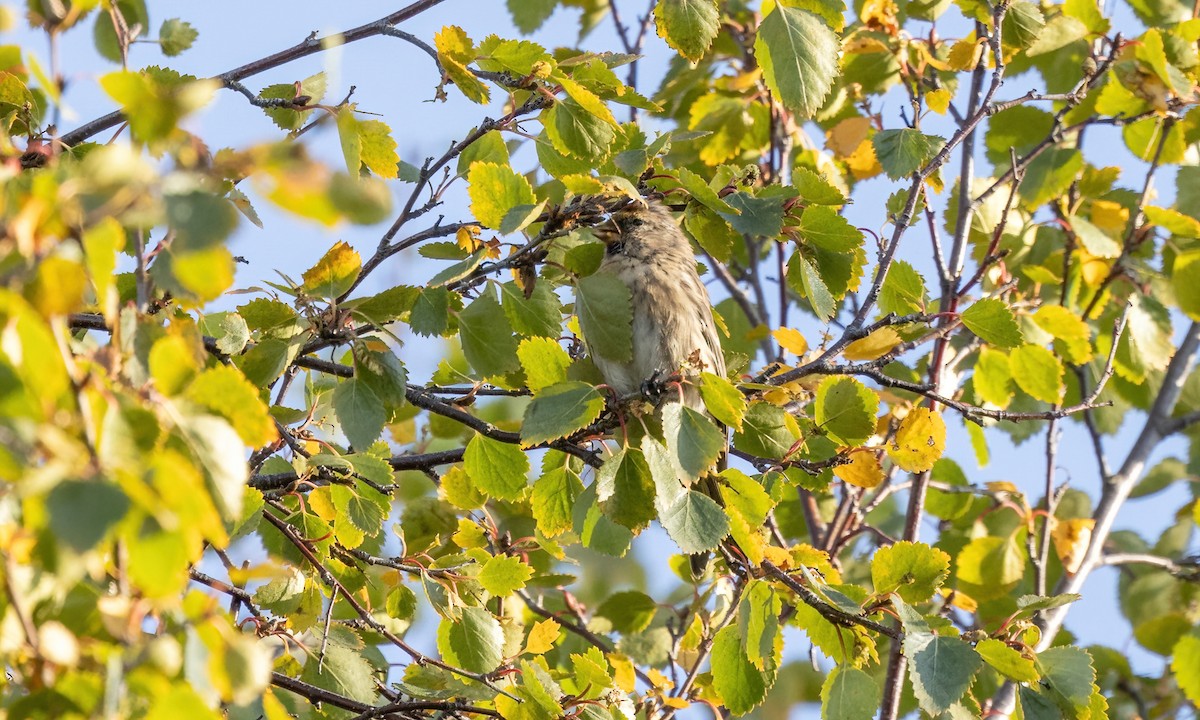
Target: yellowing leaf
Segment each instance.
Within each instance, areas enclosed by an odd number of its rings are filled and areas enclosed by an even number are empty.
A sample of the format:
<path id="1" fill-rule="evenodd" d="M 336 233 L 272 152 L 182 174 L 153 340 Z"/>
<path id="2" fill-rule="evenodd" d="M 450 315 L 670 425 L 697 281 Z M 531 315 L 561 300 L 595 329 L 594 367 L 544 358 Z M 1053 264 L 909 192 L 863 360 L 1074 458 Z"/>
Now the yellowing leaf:
<path id="1" fill-rule="evenodd" d="M 890 458 L 902 469 L 909 472 L 923 472 L 932 468 L 933 464 L 941 457 L 945 449 L 946 427 L 942 416 L 927 408 L 914 408 L 902 422 L 895 436 L 888 445 L 887 451 Z"/>
<path id="2" fill-rule="evenodd" d="M 554 619 L 547 619 L 535 624 L 531 630 L 526 642 L 525 652 L 534 655 L 540 655 L 551 650 L 561 633 L 561 626 Z"/>
<path id="3" fill-rule="evenodd" d="M 798 356 L 802 356 L 808 351 L 808 343 L 801 333 L 797 330 L 790 328 L 780 328 L 772 332 L 773 336 L 783 349 Z"/>
<path id="4" fill-rule="evenodd" d="M 474 44 L 465 31 L 456 26 L 447 26 L 435 35 L 434 39 L 440 61 L 448 78 L 455 83 L 468 98 L 477 103 L 483 104 L 489 101 L 489 90 L 465 65 L 475 59 L 476 52 Z"/>
<path id="5" fill-rule="evenodd" d="M 879 458 L 874 452 L 852 452 L 850 463 L 833 468 L 834 475 L 851 485 L 867 489 L 875 488 L 882 483 L 885 477 Z"/>
<path id="6" fill-rule="evenodd" d="M 875 360 L 890 352 L 902 342 L 902 339 L 893 327 L 883 327 L 862 338 L 851 343 L 845 348 L 843 354 L 848 360 L 857 361 Z"/>
<path id="7" fill-rule="evenodd" d="M 534 204 L 536 200 L 531 186 L 526 178 L 518 174 L 508 165 L 486 162 L 474 162 L 470 167 L 468 174 L 468 193 L 471 199 L 471 211 L 482 224 L 493 229 L 499 229 L 508 213 L 515 207 Z"/>
<path id="8" fill-rule="evenodd" d="M 1067 572 L 1072 574 L 1078 571 L 1090 543 L 1095 522 L 1093 518 L 1074 518 L 1063 520 L 1055 519 L 1052 533 L 1052 537 L 1057 554 Z"/>
<path id="9" fill-rule="evenodd" d="M 327 299 L 335 299 L 351 288 L 361 269 L 361 258 L 357 251 L 343 241 L 339 241 L 326 253 L 316 265 L 303 273 L 303 289 L 310 294 Z"/>

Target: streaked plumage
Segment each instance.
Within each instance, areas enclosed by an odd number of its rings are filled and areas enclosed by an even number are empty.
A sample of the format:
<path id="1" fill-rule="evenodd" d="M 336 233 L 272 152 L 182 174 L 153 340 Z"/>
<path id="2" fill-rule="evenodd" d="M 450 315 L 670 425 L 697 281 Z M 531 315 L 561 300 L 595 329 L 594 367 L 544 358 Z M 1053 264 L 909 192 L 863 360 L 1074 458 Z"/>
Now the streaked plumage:
<path id="1" fill-rule="evenodd" d="M 702 370 L 725 376 L 725 366 L 708 293 L 696 271 L 696 262 L 689 242 L 668 210 L 660 204 L 650 203 L 645 206 L 636 206 L 614 213 L 610 224 L 596 232 L 607 243 L 607 253 L 599 271 L 616 274 L 631 290 L 633 313 L 633 360 L 628 363 L 621 363 L 594 356 L 595 363 L 608 384 L 621 394 L 637 391 L 644 382 L 654 377 L 664 378 L 681 371 L 685 377 L 697 375 Z M 684 395 L 686 404 L 698 410 L 704 409 L 695 386 L 687 386 Z"/>

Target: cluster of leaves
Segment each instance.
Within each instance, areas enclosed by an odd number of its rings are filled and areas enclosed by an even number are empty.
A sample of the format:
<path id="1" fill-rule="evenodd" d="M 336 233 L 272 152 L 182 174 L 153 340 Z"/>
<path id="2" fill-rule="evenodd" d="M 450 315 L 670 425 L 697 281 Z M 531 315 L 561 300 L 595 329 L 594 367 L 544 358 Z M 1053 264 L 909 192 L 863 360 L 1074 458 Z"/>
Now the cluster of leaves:
<path id="1" fill-rule="evenodd" d="M 1200 647 L 1193 567 L 1182 561 L 1200 508 L 1190 499 L 1159 539 L 1110 529 L 1124 501 L 1188 482 L 1200 452 L 1143 470 L 1159 442 L 1179 432 L 1195 440 L 1200 391 L 1190 367 L 1200 339 L 1200 179 L 1195 164 L 1199 21 L 1174 2 L 1131 3 L 1147 30 L 1124 41 L 1094 1 L 869 0 L 849 10 L 840 0 L 657 0 L 630 24 L 613 14 L 628 2 L 509 0 L 515 26 L 533 34 L 560 4 L 581 9 L 581 38 L 610 17 L 623 52 L 595 52 L 443 28 L 427 43 L 395 25 L 439 3 L 424 1 L 340 36 L 391 35 L 435 57 L 435 97 L 503 107 L 436 158 L 402 161 L 388 123 L 326 100 L 324 74 L 250 91 L 246 77 L 328 46 L 317 39 L 206 81 L 160 67 L 104 73 L 98 83 L 120 110 L 59 137 L 49 127 L 63 83 L 26 48 L 0 47 L 0 155 L 5 181 L 0 209 L 0 554 L 5 558 L 0 650 L 15 689 L 2 702 L 11 717 L 113 714 L 212 717 L 483 715 L 514 719 L 661 717 L 702 701 L 736 714 L 820 701 L 824 718 L 894 718 L 909 711 L 954 718 L 1021 711 L 1026 717 L 1165 716 L 1200 698 Z M 618 363 L 633 356 L 631 292 L 600 267 L 606 250 L 590 231 L 607 198 L 650 194 L 672 206 L 727 296 L 715 308 L 729 374 L 693 377 L 709 415 L 671 403 L 655 414 L 614 411 L 583 348 Z M 244 222 L 262 225 L 256 204 L 326 227 L 392 222 L 366 255 L 340 240 L 302 272 L 235 297 L 230 235 Z M 1114 649 L 1077 647 L 1061 621 L 1091 571 L 1128 562 L 1119 593 L 1137 643 L 1171 661 L 1162 679 L 1137 675 Z M 29 21 L 54 41 L 90 16 L 102 55 L 124 65 L 150 18 L 142 0 L 30 4 Z M 998 432 L 1018 443 L 1046 430 L 1043 496 L 1009 482 L 973 483 L 946 447 L 960 426 L 981 466 Z M 223 88 L 241 93 L 284 133 L 277 141 L 214 151 L 180 124 Z M 656 522 L 670 538 L 676 591 L 655 599 L 638 583 L 634 541 Z M 1058 429 L 1070 422 L 1088 431 L 1100 481 L 1071 489 L 1056 480 Z M 424 257 L 425 281 L 370 293 L 372 273 L 404 250 Z M 873 218 L 882 235 L 852 225 L 845 209 L 879 175 L 898 185 Z M 673 57 L 656 93 L 636 87 L 637 62 L 659 37 Z M 1140 168 L 1096 165 L 1095 134 L 1118 133 Z M 315 161 L 305 146 L 318 125 L 335 132 L 345 168 Z M 1107 438 L 1133 423 L 1136 409 L 1146 422 L 1123 462 L 1108 467 Z M 174 56 L 198 38 L 188 23 L 169 19 L 158 32 L 162 53 Z M 428 223 L 428 212 L 464 189 L 471 217 Z M 1178 165 L 1174 206 L 1154 203 L 1155 173 Z M 239 538 L 256 537 L 264 550 L 238 564 L 228 548 Z M 710 574 L 692 579 L 686 554 L 716 552 Z M 795 660 L 808 644 L 833 662 L 825 674 Z M 727 446 L 714 420 L 730 428 L 733 468 L 708 474 Z M 436 655 L 405 640 L 415 625 L 436 636 Z M 124 121 L 125 136 L 102 146 L 91 136 Z M 446 349 L 427 383 L 412 381 L 413 372 Z M 938 521 L 934 543 L 919 542 L 924 518 Z M 1004 79 L 1034 89 L 999 99 Z M 961 36 L 916 33 L 932 20 Z M 883 114 L 884 99 L 901 98 L 906 114 Z M 387 647 L 411 661 L 391 674 Z"/>

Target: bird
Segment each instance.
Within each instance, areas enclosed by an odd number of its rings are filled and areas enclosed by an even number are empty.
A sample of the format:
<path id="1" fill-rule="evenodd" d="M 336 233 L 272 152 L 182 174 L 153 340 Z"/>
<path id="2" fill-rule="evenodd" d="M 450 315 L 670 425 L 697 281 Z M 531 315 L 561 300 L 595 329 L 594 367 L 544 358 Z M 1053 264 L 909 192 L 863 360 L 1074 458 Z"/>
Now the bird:
<path id="1" fill-rule="evenodd" d="M 605 256 L 597 272 L 611 273 L 629 287 L 632 310 L 632 359 L 622 363 L 591 352 L 595 365 L 608 386 L 622 396 L 638 391 L 651 395 L 663 379 L 678 377 L 681 385 L 666 388 L 662 402 L 679 402 L 710 417 L 695 382 L 702 371 L 725 377 L 726 365 L 708 292 L 698 273 L 692 246 L 668 208 L 655 200 L 631 203 L 612 212 L 607 221 L 593 228 L 594 234 L 605 244 Z M 722 504 L 717 484 L 710 474 L 697 483 L 697 488 Z M 703 577 L 708 563 L 707 554 L 689 556 L 693 578 Z M 723 452 L 715 469 L 723 469 L 726 456 Z"/>

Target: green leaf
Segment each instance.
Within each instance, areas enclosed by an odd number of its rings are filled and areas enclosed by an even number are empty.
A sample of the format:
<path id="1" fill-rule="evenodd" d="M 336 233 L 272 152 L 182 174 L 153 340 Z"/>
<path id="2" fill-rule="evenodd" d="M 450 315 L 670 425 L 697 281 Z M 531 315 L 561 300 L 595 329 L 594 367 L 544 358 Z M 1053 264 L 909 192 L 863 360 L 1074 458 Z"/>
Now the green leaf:
<path id="1" fill-rule="evenodd" d="M 579 279 L 576 283 L 576 299 L 575 308 L 585 340 L 591 353 L 611 361 L 623 363 L 632 360 L 632 322 L 631 291 L 616 275 L 597 273 Z"/>
<path id="2" fill-rule="evenodd" d="M 874 717 L 879 707 L 881 694 L 878 684 L 866 672 L 850 666 L 841 666 L 834 669 L 827 677 L 821 688 L 821 720 L 869 720 Z"/>
<path id="3" fill-rule="evenodd" d="M 438 647 L 447 662 L 466 670 L 477 673 L 488 673 L 498 668 L 503 660 L 504 634 L 499 621 L 485 608 L 468 606 L 460 608 L 460 616 L 456 618 L 443 618 L 438 631 Z"/>
<path id="4" fill-rule="evenodd" d="M 567 380 L 567 370 L 571 363 L 569 355 L 559 344 L 557 340 L 541 337 L 523 339 L 518 348 L 517 353 L 526 377 L 526 385 L 534 394 L 539 392 L 544 388 Z"/>
<path id="5" fill-rule="evenodd" d="M 711 670 L 713 678 L 713 688 L 729 712 L 736 716 L 746 714 L 763 701 L 767 691 L 774 681 L 774 672 L 765 672 L 755 667 L 745 656 L 737 626 L 730 625 L 720 630 L 713 639 L 711 658 Z"/>
<path id="6" fill-rule="evenodd" d="M 282 83 L 263 88 L 258 95 L 265 99 L 284 99 L 291 100 L 301 97 L 308 98 L 306 105 L 311 106 L 318 104 L 324 97 L 327 86 L 327 79 L 323 70 L 299 82 L 299 88 L 293 83 Z M 269 116 L 276 125 L 285 130 L 296 130 L 302 126 L 308 114 L 308 110 L 295 110 L 283 108 L 264 108 L 264 112 Z"/>
<path id="7" fill-rule="evenodd" d="M 357 492 L 352 487 L 341 485 L 333 485 L 331 489 L 332 498 L 340 518 L 348 519 L 353 526 L 363 533 L 369 536 L 375 536 L 381 531 L 388 508 L 386 502 L 380 503 L 365 497 Z M 379 493 L 373 490 L 367 491 L 373 493 L 378 497 Z"/>
<path id="8" fill-rule="evenodd" d="M 414 333 L 424 336 L 439 336 L 445 334 L 449 326 L 449 316 L 450 294 L 449 289 L 442 287 L 421 289 L 414 300 L 409 319 L 409 323 Z"/>
<path id="9" fill-rule="evenodd" d="M 1009 362 L 1013 377 L 1019 387 L 1034 398 L 1049 403 L 1057 403 L 1061 401 L 1065 388 L 1063 381 L 1064 369 L 1059 359 L 1044 347 L 1027 344 L 1010 351 Z"/>
<path id="10" fill-rule="evenodd" d="M 726 513 L 713 499 L 702 493 L 695 490 L 689 490 L 679 495 L 673 503 L 663 509 L 659 519 L 667 533 L 685 554 L 696 554 L 712 550 L 729 534 L 729 522 Z"/>
<path id="11" fill-rule="evenodd" d="M 632 590 L 615 593 L 604 600 L 596 610 L 596 614 L 609 620 L 612 624 L 614 631 L 624 634 L 638 633 L 646 629 L 652 621 L 657 611 L 657 603 L 644 593 Z"/>
<path id="12" fill-rule="evenodd" d="M 1012 312 L 1004 302 L 998 299 L 986 298 L 975 303 L 960 315 L 964 325 L 984 341 L 1000 347 L 1010 348 L 1020 345 L 1024 340 Z"/>
<path id="13" fill-rule="evenodd" d="M 768 582 L 760 580 L 752 580 L 745 590 L 743 599 L 738 606 L 738 626 L 748 660 L 759 670 L 768 670 L 774 667 L 777 657 L 776 651 L 780 628 L 779 614 L 781 610 L 782 602 L 777 592 Z"/>
<path id="14" fill-rule="evenodd" d="M 184 443 L 193 456 L 196 466 L 203 471 L 207 488 L 224 519 L 231 520 L 240 518 L 244 496 L 243 491 L 249 475 L 245 456 L 245 447 L 240 438 L 226 421 L 206 414 L 187 414 L 177 420 Z"/>
<path id="15" fill-rule="evenodd" d="M 387 408 L 394 408 L 403 404 L 406 398 L 407 384 L 407 372 L 397 356 L 389 350 L 373 350 L 368 348 L 365 343 L 356 343 L 353 347 L 355 378 L 364 384 L 382 401 Z"/>
<path id="16" fill-rule="evenodd" d="M 1002 409 L 1007 408 L 1013 397 L 1015 389 L 1008 356 L 1004 353 L 984 346 L 980 350 L 974 369 L 973 380 L 974 389 L 982 400 Z"/>
<path id="17" fill-rule="evenodd" d="M 871 560 L 871 577 L 876 593 L 881 594 L 896 592 L 908 603 L 919 603 L 927 601 L 942 584 L 948 575 L 950 557 L 943 551 L 921 543 L 901 541 L 892 545 L 879 548 Z"/>
<path id="18" fill-rule="evenodd" d="M 567 436 L 586 427 L 599 417 L 605 406 L 605 400 L 593 386 L 579 381 L 570 381 L 554 384 L 539 390 L 525 410 L 524 422 L 521 428 L 521 443 L 524 448 Z"/>
<path id="19" fill-rule="evenodd" d="M 700 376 L 700 393 L 704 404 L 709 413 L 720 422 L 732 428 L 736 431 L 741 431 L 743 419 L 747 409 L 746 396 L 731 382 L 725 378 L 708 372 L 703 372 Z"/>
<path id="20" fill-rule="evenodd" d="M 1035 682 L 1039 679 L 1040 675 L 1035 667 L 1033 660 L 1024 656 L 1020 652 L 1001 641 L 993 638 L 988 638 L 976 644 L 976 650 L 986 663 L 1011 680 L 1030 683 Z"/>
<path id="21" fill-rule="evenodd" d="M 535 481 L 531 497 L 531 510 L 539 531 L 548 537 L 554 537 L 571 528 L 573 511 L 583 486 L 578 473 L 572 466 L 570 457 L 560 452 L 550 450 L 544 459 L 542 476 Z"/>
<path id="22" fill-rule="evenodd" d="M 1189 250 L 1176 255 L 1172 270 L 1171 281 L 1180 309 L 1194 320 L 1200 320 L 1200 250 Z"/>
<path id="23" fill-rule="evenodd" d="M 753 236 L 770 237 L 778 236 L 782 232 L 784 217 L 783 198 L 770 196 L 760 197 L 744 192 L 734 192 L 725 197 L 727 204 L 732 208 L 732 212 L 723 212 L 719 213 L 737 232 Z"/>
<path id="24" fill-rule="evenodd" d="M 529 471 L 529 459 L 518 447 L 477 434 L 467 445 L 464 455 L 464 469 L 479 489 L 491 497 L 503 500 L 515 501 L 519 498 L 527 483 L 527 475 Z"/>
<path id="25" fill-rule="evenodd" d="M 98 14 L 97 20 L 93 28 L 93 38 L 96 49 L 103 57 L 115 63 L 122 63 L 121 43 L 116 36 L 116 25 L 106 8 L 105 11 Z M 137 26 L 147 30 L 150 26 L 145 0 L 116 0 L 114 9 L 119 10 L 127 27 L 131 28 Z M 86 5 L 79 8 L 65 8 L 69 12 L 85 12 L 90 7 Z M 29 5 L 30 9 L 37 6 Z"/>
<path id="26" fill-rule="evenodd" d="M 915 129 L 903 128 L 884 130 L 876 133 L 871 139 L 878 160 L 889 178 L 895 180 L 909 176 L 923 169 L 938 153 L 945 144 L 945 139 L 938 136 L 926 135 Z"/>
<path id="27" fill-rule="evenodd" d="M 1069 221 L 1076 236 L 1088 253 L 1101 258 L 1117 258 L 1121 253 L 1121 243 L 1111 237 L 1094 224 L 1080 217 L 1071 217 Z"/>
<path id="28" fill-rule="evenodd" d="M 814 312 L 820 320 L 827 322 L 833 317 L 836 307 L 836 302 L 824 280 L 812 263 L 797 251 L 788 263 L 787 272 L 788 284 L 807 298 Z"/>
<path id="29" fill-rule="evenodd" d="M 596 474 L 596 494 L 605 515 L 618 524 L 636 531 L 646 526 L 655 516 L 655 486 L 650 469 L 641 451 L 636 448 L 623 448 L 606 461 Z"/>
<path id="30" fill-rule="evenodd" d="M 773 459 L 782 459 L 799 437 L 799 430 L 793 418 L 783 408 L 764 402 L 759 402 L 751 405 L 744 418 L 742 430 L 735 434 L 733 440 L 735 448 L 755 456 Z"/>
<path id="31" fill-rule="evenodd" d="M 922 710 L 936 716 L 947 710 L 965 695 L 982 663 L 978 654 L 964 641 L 956 637 L 938 636 L 928 632 L 913 632 L 907 629 L 903 645 L 910 664 L 910 675 L 914 693 Z"/>
<path id="32" fill-rule="evenodd" d="M 707 416 L 696 410 L 675 401 L 662 406 L 663 429 L 667 447 L 683 476 L 695 480 L 712 470 L 725 447 L 725 436 Z"/>
<path id="33" fill-rule="evenodd" d="M 798 225 L 798 229 L 803 239 L 816 246 L 826 250 L 843 253 L 852 251 L 862 246 L 864 238 L 863 233 L 852 225 L 832 208 L 819 205 L 811 205 L 804 210 Z"/>
<path id="34" fill-rule="evenodd" d="M 330 640 L 324 647 L 324 653 L 313 653 L 308 656 L 301 679 L 314 686 L 324 688 L 341 696 L 363 703 L 372 704 L 378 701 L 377 688 L 375 683 L 376 671 L 362 651 L 360 647 L 350 647 L 340 642 Z"/>
<path id="35" fill-rule="evenodd" d="M 131 504 L 126 494 L 113 484 L 99 480 L 91 481 L 66 480 L 56 485 L 46 496 L 46 510 L 49 516 L 49 526 L 55 537 L 80 554 L 85 553 L 95 547 L 126 514 Z"/>
<path id="36" fill-rule="evenodd" d="M 816 393 L 814 420 L 834 441 L 847 446 L 861 445 L 875 433 L 879 398 L 877 394 L 852 377 L 830 377 L 823 380 Z"/>
<path id="37" fill-rule="evenodd" d="M 527 582 L 534 575 L 534 569 L 517 557 L 509 556 L 492 556 L 483 566 L 477 578 L 479 582 L 487 592 L 494 596 L 504 597 L 524 588 Z"/>
<path id="38" fill-rule="evenodd" d="M 512 16 L 513 24 L 524 34 L 529 34 L 537 30 L 551 15 L 558 4 L 559 0 L 507 0 L 507 6 Z"/>
<path id="39" fill-rule="evenodd" d="M 925 311 L 928 300 L 924 279 L 912 265 L 902 260 L 894 260 L 888 271 L 881 289 L 878 302 L 881 311 L 885 313 L 894 313 L 901 316 Z"/>
<path id="40" fill-rule="evenodd" d="M 471 212 L 480 223 L 492 229 L 499 229 L 509 211 L 518 206 L 535 204 L 537 201 L 528 180 L 517 173 L 508 165 L 489 162 L 479 162 L 471 164 L 468 174 L 468 192 L 471 202 Z"/>
<path id="41" fill-rule="evenodd" d="M 542 111 L 541 119 L 547 135 L 556 150 L 568 156 L 595 165 L 602 163 L 609 155 L 617 136 L 617 131 L 611 124 L 584 109 L 574 99 L 568 98 Z"/>
<path id="42" fill-rule="evenodd" d="M 1092 659 L 1088 652 L 1078 647 L 1052 647 L 1040 653 L 1037 658 L 1037 667 L 1042 675 L 1041 686 L 1048 689 L 1050 695 L 1072 710 L 1074 715 L 1088 706 L 1092 695 L 1092 687 L 1095 680 L 1095 672 L 1092 666 Z"/>
<path id="43" fill-rule="evenodd" d="M 169 57 L 174 57 L 189 49 L 198 36 L 198 31 L 189 23 L 176 18 L 171 18 L 163 22 L 158 33 L 160 45 L 164 54 Z"/>
<path id="44" fill-rule="evenodd" d="M 572 515 L 574 532 L 578 535 L 584 546 L 601 553 L 615 557 L 624 556 L 629 550 L 633 535 L 630 530 L 614 522 L 604 515 L 596 498 L 594 484 L 581 492 L 577 500 Z"/>
<path id="45" fill-rule="evenodd" d="M 503 375 L 521 369 L 517 353 L 518 344 L 506 316 L 492 293 L 484 292 L 459 314 L 460 337 L 464 355 L 473 368 L 483 377 Z"/>
<path id="46" fill-rule="evenodd" d="M 514 329 L 517 333 L 528 336 L 539 336 L 549 338 L 557 338 L 561 335 L 562 315 L 562 307 L 550 284 L 542 282 L 535 283 L 527 299 L 523 290 L 514 281 L 500 285 L 502 306 Z"/>
<path id="47" fill-rule="evenodd" d="M 361 257 L 353 248 L 343 241 L 338 241 L 315 265 L 303 273 L 302 291 L 326 299 L 336 299 L 348 291 L 357 279 L 362 267 Z"/>
<path id="48" fill-rule="evenodd" d="M 658 35 L 683 56 L 694 63 L 701 60 L 718 34 L 720 25 L 720 11 L 716 0 L 658 0 L 654 10 L 654 16 Z"/>
<path id="49" fill-rule="evenodd" d="M 1037 6 L 1027 0 L 1017 0 L 1010 4 L 1001 24 L 1001 35 L 1005 46 L 1023 49 L 1028 47 L 1036 40 L 1046 24 L 1044 16 Z"/>
<path id="50" fill-rule="evenodd" d="M 786 108 L 802 118 L 811 118 L 821 107 L 839 73 L 838 64 L 840 45 L 838 37 L 820 17 L 804 10 L 778 4 L 760 23 L 755 43 L 755 56 L 763 70 L 763 76 L 772 92 Z"/>
<path id="51" fill-rule="evenodd" d="M 388 415 L 383 403 L 367 384 L 357 378 L 351 378 L 340 382 L 333 393 L 332 401 L 334 410 L 343 431 L 352 446 L 360 450 L 366 449 L 380 437 Z"/>
<path id="52" fill-rule="evenodd" d="M 1083 156 L 1077 149 L 1054 146 L 1042 153 L 1027 166 L 1023 182 L 1019 185 L 1018 193 L 1026 208 L 1037 208 L 1055 198 L 1064 194 L 1083 168 Z"/>
<path id="53" fill-rule="evenodd" d="M 978 600 L 987 600 L 1004 595 L 1020 581 L 1025 572 L 1025 554 L 1014 536 L 1005 537 L 983 536 L 972 540 L 961 550 L 956 560 L 956 574 L 960 585 L 972 597 Z"/>

